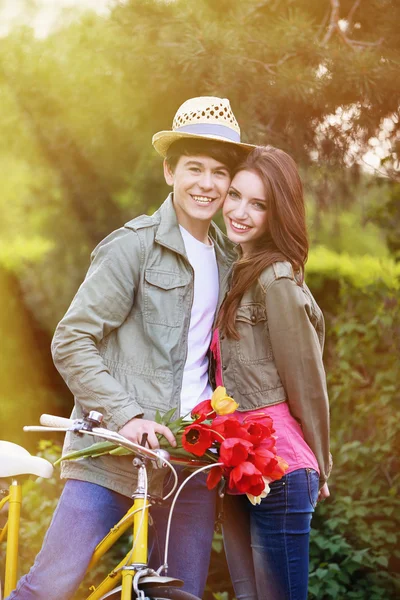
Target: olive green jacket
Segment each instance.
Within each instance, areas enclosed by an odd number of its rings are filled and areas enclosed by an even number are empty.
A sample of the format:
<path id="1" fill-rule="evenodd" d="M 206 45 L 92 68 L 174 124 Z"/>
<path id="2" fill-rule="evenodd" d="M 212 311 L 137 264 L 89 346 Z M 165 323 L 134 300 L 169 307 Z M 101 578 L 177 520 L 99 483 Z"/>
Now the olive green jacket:
<path id="1" fill-rule="evenodd" d="M 153 420 L 157 410 L 163 413 L 175 406 L 179 413 L 182 379 L 187 353 L 187 340 L 194 289 L 193 271 L 187 256 L 170 195 L 155 214 L 134 219 L 102 241 L 93 252 L 91 266 L 68 311 L 57 327 L 52 344 L 53 359 L 57 368 L 75 397 L 75 407 L 71 416 L 80 418 L 85 411 L 94 410 L 103 413 L 106 426 L 117 431 L 132 418 L 140 416 Z M 63 462 L 62 477 L 79 479 L 95 483 L 129 496 L 136 487 L 130 458 L 106 456 L 77 462 Z M 226 291 L 230 267 L 235 256 L 233 246 L 217 227 L 211 224 L 210 235 L 214 243 L 219 272 L 221 301 Z M 68 433 L 64 445 L 64 453 L 81 449 L 99 440 L 86 436 L 81 437 Z"/>
<path id="2" fill-rule="evenodd" d="M 241 339 L 237 340 L 220 335 L 220 346 L 223 381 L 228 393 L 239 403 L 239 410 L 247 411 L 288 401 L 291 413 L 301 424 L 305 439 L 317 458 L 320 470 L 320 484 L 325 483 L 330 471 L 329 436 L 329 408 L 325 374 L 322 357 L 324 338 L 324 319 L 321 311 L 306 284 L 298 285 L 291 264 L 287 262 L 277 262 L 266 269 L 255 284 L 244 294 L 237 312 L 236 325 Z"/>

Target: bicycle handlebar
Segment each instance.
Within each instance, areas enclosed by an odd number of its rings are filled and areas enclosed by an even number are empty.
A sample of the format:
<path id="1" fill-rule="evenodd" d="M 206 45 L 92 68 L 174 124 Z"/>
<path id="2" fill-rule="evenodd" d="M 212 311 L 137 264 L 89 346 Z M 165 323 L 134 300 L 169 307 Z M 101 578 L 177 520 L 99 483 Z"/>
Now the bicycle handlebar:
<path id="1" fill-rule="evenodd" d="M 102 414 L 92 410 L 87 416 L 82 419 L 69 419 L 53 415 L 43 414 L 40 418 L 41 426 L 25 426 L 23 431 L 70 431 L 76 434 L 86 434 L 101 438 L 130 450 L 137 456 L 143 459 L 148 459 L 154 463 L 156 468 L 168 467 L 173 475 L 174 481 L 171 491 L 164 497 L 164 501 L 173 494 L 178 484 L 178 477 L 175 469 L 171 463 L 175 459 L 165 450 L 160 448 L 152 450 L 131 441 L 120 434 L 100 426 L 103 418 Z M 184 462 L 188 465 L 196 463 L 195 467 L 202 466 L 198 471 L 199 472 L 214 466 L 219 466 L 219 463 L 209 464 L 208 465 L 196 460 L 190 459 Z M 181 459 L 177 462 L 182 463 Z"/>
<path id="2" fill-rule="evenodd" d="M 75 420 L 44 414 L 40 418 L 41 426 L 29 426 L 23 427 L 24 431 L 69 431 L 79 434 L 86 434 L 101 438 L 133 451 L 137 455 L 145 459 L 149 459 L 156 464 L 157 468 L 169 467 L 173 476 L 174 480 L 172 488 L 162 500 L 167 500 L 175 491 L 178 485 L 178 476 L 176 470 L 170 462 L 171 458 L 168 452 L 162 449 L 151 450 L 132 442 L 120 434 L 95 425 L 101 425 L 102 419 L 102 414 L 95 412 L 91 412 L 87 417 Z M 164 562 L 158 571 L 167 570 L 168 545 L 172 514 L 178 497 L 183 488 L 194 475 L 214 467 L 222 466 L 222 463 L 206 464 L 193 473 L 182 482 L 171 505 L 167 525 L 166 544 Z M 147 486 L 146 488 L 146 498 L 147 496 Z M 188 463 L 195 461 L 188 461 Z"/>
<path id="3" fill-rule="evenodd" d="M 42 426 L 49 427 L 53 427 L 62 428 L 67 427 L 67 428 L 71 427 L 75 422 L 71 419 L 66 418 L 53 415 L 46 414 L 42 414 L 39 421 Z"/>
<path id="4" fill-rule="evenodd" d="M 41 426 L 24 426 L 23 431 L 71 431 L 77 434 L 86 434 L 102 438 L 132 451 L 141 458 L 148 459 L 156 463 L 157 467 L 161 468 L 164 464 L 171 467 L 169 463 L 170 455 L 166 450 L 160 449 L 151 450 L 129 440 L 118 433 L 102 427 L 89 426 L 85 420 L 77 419 L 75 420 L 48 414 L 43 414 L 40 418 Z"/>

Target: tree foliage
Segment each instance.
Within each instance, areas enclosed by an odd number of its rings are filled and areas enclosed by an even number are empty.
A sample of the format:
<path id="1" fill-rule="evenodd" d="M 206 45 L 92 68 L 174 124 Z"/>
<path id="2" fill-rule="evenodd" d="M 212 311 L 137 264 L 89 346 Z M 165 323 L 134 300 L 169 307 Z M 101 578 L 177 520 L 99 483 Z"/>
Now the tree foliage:
<path id="1" fill-rule="evenodd" d="M 136 214 L 155 209 L 168 192 L 162 178 L 161 161 L 150 145 L 153 132 L 169 127 L 178 104 L 191 96 L 208 94 L 228 96 L 240 121 L 245 141 L 274 144 L 289 151 L 310 170 L 317 156 L 320 169 L 325 163 L 329 181 L 333 172 L 364 151 L 387 117 L 395 123 L 398 114 L 399 80 L 395 74 L 398 58 L 397 19 L 400 5 L 392 0 L 332 1 L 302 0 L 209 2 L 132 0 L 115 6 L 109 17 L 89 14 L 40 40 L 28 28 L 16 29 L 0 41 L 0 95 L 4 109 L 0 113 L 0 164 L 8 179 L 0 201 L 1 218 L 0 262 L 17 269 L 26 299 L 42 326 L 51 331 L 66 308 L 87 267 L 89 252 L 108 232 Z M 338 183 L 329 194 L 316 190 L 326 206 L 343 197 Z M 397 124 L 389 134 L 397 140 Z"/>
<path id="2" fill-rule="evenodd" d="M 9 416 L 26 405 L 32 420 L 41 405 L 49 409 L 57 397 L 63 398 L 66 413 L 71 402 L 49 366 L 48 338 L 71 300 L 87 269 L 91 249 L 110 231 L 136 215 L 156 209 L 168 192 L 162 176 L 161 161 L 150 144 L 154 132 L 169 128 L 178 105 L 193 95 L 227 96 L 241 125 L 243 141 L 277 145 L 292 154 L 301 166 L 306 191 L 312 248 L 308 269 L 309 281 L 328 317 L 328 365 L 335 457 L 332 499 L 320 509 L 312 544 L 311 597 L 392 598 L 399 557 L 396 552 L 397 486 L 398 427 L 393 419 L 396 403 L 396 357 L 398 353 L 398 272 L 399 242 L 398 152 L 399 148 L 399 44 L 400 3 L 395 0 L 200 0 L 196 1 L 132 0 L 115 4 L 109 15 L 89 13 L 74 21 L 69 17 L 47 37 L 39 40 L 28 26 L 13 30 L 0 40 L 0 167 L 3 175 L 0 199 L 0 276 L 4 339 L 1 401 Z M 387 140 L 378 178 L 361 173 L 362 156 L 382 134 Z M 37 2 L 26 0 L 26 8 L 33 16 Z M 34 508 L 38 497 L 32 491 Z"/>

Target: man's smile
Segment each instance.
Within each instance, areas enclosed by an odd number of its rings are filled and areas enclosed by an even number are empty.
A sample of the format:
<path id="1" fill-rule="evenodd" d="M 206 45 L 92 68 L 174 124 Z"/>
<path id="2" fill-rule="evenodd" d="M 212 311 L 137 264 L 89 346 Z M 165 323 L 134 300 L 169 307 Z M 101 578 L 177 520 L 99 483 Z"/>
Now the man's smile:
<path id="1" fill-rule="evenodd" d="M 195 195 L 191 194 L 191 196 L 195 201 L 196 203 L 206 205 L 204 204 L 209 204 L 215 200 L 217 198 L 214 198 L 206 196 Z"/>

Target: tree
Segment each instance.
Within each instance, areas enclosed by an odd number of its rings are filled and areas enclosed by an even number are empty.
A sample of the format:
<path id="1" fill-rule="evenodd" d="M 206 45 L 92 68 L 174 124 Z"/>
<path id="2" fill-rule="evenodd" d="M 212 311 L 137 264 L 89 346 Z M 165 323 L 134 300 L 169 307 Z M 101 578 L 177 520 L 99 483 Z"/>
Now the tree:
<path id="1" fill-rule="evenodd" d="M 1 197 L 6 217 L 3 223 L 17 220 L 24 239 L 32 241 L 31 259 L 23 253 L 19 278 L 31 307 L 42 324 L 51 331 L 67 306 L 87 267 L 89 251 L 107 232 L 139 213 L 153 211 L 168 191 L 163 181 L 160 159 L 150 145 L 152 133 L 169 126 L 178 105 L 190 96 L 209 94 L 229 97 L 242 127 L 244 140 L 260 143 L 271 143 L 289 151 L 308 172 L 317 164 L 324 167 L 330 186 L 310 187 L 319 197 L 321 210 L 350 197 L 339 182 L 348 178 L 334 175 L 339 183 L 332 185 L 332 173 L 349 165 L 368 148 L 368 140 L 377 134 L 385 118 L 394 122 L 388 134 L 393 143 L 393 153 L 384 164 L 395 165 L 398 122 L 399 79 L 396 71 L 399 52 L 397 29 L 400 5 L 393 0 L 268 0 L 221 0 L 217 4 L 211 0 L 163 2 L 152 0 L 134 0 L 115 6 L 109 17 L 89 14 L 42 39 L 36 39 L 28 29 L 15 30 L 0 41 L 0 92 L 7 103 L 7 110 L 0 115 L 0 161 L 5 172 L 16 169 L 18 184 Z"/>

